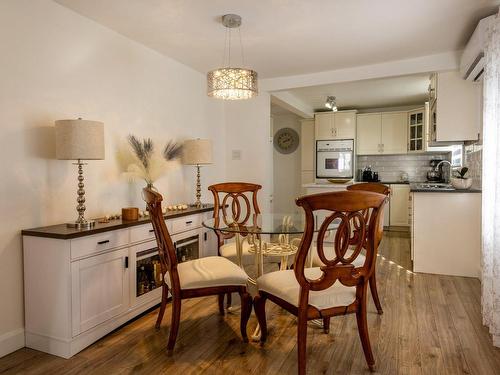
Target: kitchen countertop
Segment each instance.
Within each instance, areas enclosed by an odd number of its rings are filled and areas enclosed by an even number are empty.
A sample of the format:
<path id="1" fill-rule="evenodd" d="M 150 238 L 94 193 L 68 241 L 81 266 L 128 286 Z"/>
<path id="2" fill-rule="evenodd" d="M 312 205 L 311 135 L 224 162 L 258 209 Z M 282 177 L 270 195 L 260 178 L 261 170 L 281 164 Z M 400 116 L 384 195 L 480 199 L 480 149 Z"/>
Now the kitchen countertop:
<path id="1" fill-rule="evenodd" d="M 428 188 L 422 188 L 415 186 L 418 184 L 414 183 L 410 183 L 410 192 L 417 193 L 480 193 L 483 191 L 480 189 L 469 189 L 461 190 L 457 189 L 449 190 L 442 189 Z"/>
<path id="2" fill-rule="evenodd" d="M 87 236 L 99 233 L 126 228 L 149 223 L 150 221 L 149 217 L 144 217 L 133 221 L 128 221 L 120 219 L 111 220 L 107 223 L 100 223 L 96 222 L 95 226 L 89 229 L 80 229 L 68 227 L 66 224 L 62 224 L 22 230 L 21 234 L 27 236 L 43 237 L 59 239 L 69 239 Z M 189 206 L 186 210 L 168 211 L 164 216 L 165 219 L 170 219 L 195 214 L 212 211 L 214 206 L 211 204 L 205 204 L 200 208 Z"/>
<path id="3" fill-rule="evenodd" d="M 339 187 L 344 186 L 348 186 L 354 184 L 367 182 L 369 181 L 348 181 L 350 182 L 342 183 L 332 183 L 328 182 L 316 183 L 310 183 L 302 185 L 305 188 L 328 188 L 333 186 L 337 186 Z M 403 184 L 407 185 L 411 183 L 410 182 L 396 181 L 378 181 L 374 183 L 386 184 L 384 185 L 397 184 Z"/>

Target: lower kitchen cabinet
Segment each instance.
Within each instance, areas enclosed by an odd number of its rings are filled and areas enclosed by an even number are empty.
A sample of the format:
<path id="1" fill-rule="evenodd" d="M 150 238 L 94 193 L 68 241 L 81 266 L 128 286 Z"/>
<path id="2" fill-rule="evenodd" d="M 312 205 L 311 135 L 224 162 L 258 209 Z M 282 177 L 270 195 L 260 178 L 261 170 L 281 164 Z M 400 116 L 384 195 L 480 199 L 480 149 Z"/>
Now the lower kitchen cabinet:
<path id="1" fill-rule="evenodd" d="M 481 274 L 481 193 L 467 192 L 412 192 L 412 199 L 413 214 L 412 219 L 412 239 L 411 246 L 414 272 L 417 272 L 479 278 Z"/>
<path id="2" fill-rule="evenodd" d="M 409 212 L 408 204 L 410 192 L 410 188 L 409 185 L 403 184 L 394 184 L 390 185 L 391 189 L 390 204 L 390 226 L 409 226 Z"/>

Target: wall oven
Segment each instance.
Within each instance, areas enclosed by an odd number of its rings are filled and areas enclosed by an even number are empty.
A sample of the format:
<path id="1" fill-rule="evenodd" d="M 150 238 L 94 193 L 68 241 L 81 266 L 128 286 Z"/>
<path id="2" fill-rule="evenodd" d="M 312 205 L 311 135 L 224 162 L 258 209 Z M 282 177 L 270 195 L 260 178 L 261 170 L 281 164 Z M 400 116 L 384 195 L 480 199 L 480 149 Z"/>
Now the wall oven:
<path id="1" fill-rule="evenodd" d="M 353 175 L 354 167 L 354 139 L 345 139 L 341 140 L 320 140 L 316 141 L 316 178 L 321 179 L 351 179 L 355 176 Z"/>

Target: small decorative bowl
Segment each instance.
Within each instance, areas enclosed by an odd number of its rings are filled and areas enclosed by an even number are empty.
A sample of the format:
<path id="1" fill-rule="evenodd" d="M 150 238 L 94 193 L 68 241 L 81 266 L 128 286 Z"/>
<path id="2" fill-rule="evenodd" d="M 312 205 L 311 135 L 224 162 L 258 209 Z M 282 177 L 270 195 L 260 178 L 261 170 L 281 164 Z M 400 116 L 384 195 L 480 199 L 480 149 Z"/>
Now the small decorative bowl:
<path id="1" fill-rule="evenodd" d="M 466 190 L 471 188 L 473 181 L 471 178 L 460 179 L 462 178 L 451 178 L 450 180 L 451 184 L 455 189 L 460 190 Z"/>

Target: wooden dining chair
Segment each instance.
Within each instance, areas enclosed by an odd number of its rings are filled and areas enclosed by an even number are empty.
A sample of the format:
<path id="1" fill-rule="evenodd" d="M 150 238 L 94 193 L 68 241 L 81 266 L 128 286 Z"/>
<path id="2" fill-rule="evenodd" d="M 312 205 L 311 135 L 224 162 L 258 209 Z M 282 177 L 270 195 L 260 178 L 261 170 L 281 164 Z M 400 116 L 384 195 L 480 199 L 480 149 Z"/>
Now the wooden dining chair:
<path id="1" fill-rule="evenodd" d="M 265 304 L 268 299 L 298 317 L 298 370 L 301 375 L 306 373 L 306 355 L 307 321 L 317 319 L 329 319 L 333 316 L 356 313 L 359 334 L 368 367 L 373 371 L 375 363 L 368 334 L 366 297 L 369 280 L 375 270 L 377 247 L 383 232 L 383 209 L 386 199 L 386 195 L 362 191 L 342 191 L 305 196 L 297 199 L 296 203 L 304 209 L 305 217 L 305 229 L 294 264 L 294 269 L 267 273 L 257 279 L 258 293 L 254 300 L 255 309 L 261 329 L 261 344 L 267 340 L 267 326 L 265 310 Z M 306 262 L 315 233 L 315 224 L 319 226 L 316 242 L 318 254 L 324 265 L 320 267 L 306 268 Z M 340 221 L 334 237 L 332 259 L 325 255 L 324 247 L 328 244 L 324 242 L 325 236 L 334 220 Z M 330 211 L 322 223 L 315 223 L 315 213 L 319 210 Z M 363 249 L 367 249 L 362 266 L 355 266 L 354 263 Z M 368 209 L 372 214 L 366 215 Z"/>
<path id="2" fill-rule="evenodd" d="M 387 197 L 390 195 L 391 191 L 390 187 L 383 184 L 367 182 L 368 183 L 360 183 L 349 185 L 347 188 L 348 191 L 364 191 L 373 192 L 385 195 Z M 383 314 L 383 311 L 378 294 L 376 279 L 376 271 L 374 271 L 369 281 L 370 290 L 371 292 L 372 298 L 379 314 Z M 360 254 L 358 262 L 362 263 L 364 258 L 362 254 Z M 379 244 L 376 243 L 377 249 Z M 381 235 L 380 241 L 382 237 Z"/>
<path id="3" fill-rule="evenodd" d="M 260 209 L 258 204 L 257 195 L 262 186 L 257 184 L 241 182 L 227 182 L 210 185 L 208 188 L 212 193 L 214 198 L 214 207 L 213 216 L 216 227 L 221 226 L 228 226 L 233 223 L 240 225 L 252 225 L 250 218 L 255 214 L 260 214 Z M 239 265 L 244 266 L 254 264 L 254 254 L 249 252 L 250 245 L 247 241 L 243 241 L 242 255 L 240 265 L 237 255 L 236 241 L 225 242 L 235 237 L 235 233 L 229 233 L 216 230 L 218 251 L 219 255 L 226 258 Z"/>
<path id="4" fill-rule="evenodd" d="M 150 216 L 158 246 L 161 270 L 163 275 L 162 290 L 162 297 L 160 309 L 156 323 L 156 328 L 159 329 L 167 303 L 169 290 L 172 296 L 172 314 L 169 338 L 166 350 L 172 351 L 174 349 L 180 321 L 181 303 L 183 299 L 215 295 L 219 296 L 219 311 L 224 316 L 223 297 L 226 293 L 239 293 L 241 300 L 241 313 L 240 330 L 244 341 L 248 342 L 246 329 L 252 306 L 252 300 L 247 290 L 248 275 L 242 269 L 227 259 L 218 256 L 206 257 L 184 262 L 178 263 L 175 250 L 164 219 L 161 208 L 162 196 L 152 189 L 144 188 L 143 194 Z"/>

